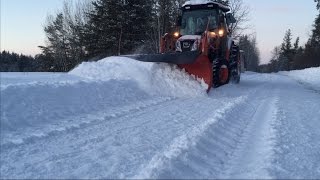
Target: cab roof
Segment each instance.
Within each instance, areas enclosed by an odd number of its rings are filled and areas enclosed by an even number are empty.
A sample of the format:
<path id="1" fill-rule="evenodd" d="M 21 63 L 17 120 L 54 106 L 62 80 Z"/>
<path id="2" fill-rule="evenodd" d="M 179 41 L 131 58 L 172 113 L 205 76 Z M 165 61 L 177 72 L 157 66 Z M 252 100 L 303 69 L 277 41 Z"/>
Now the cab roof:
<path id="1" fill-rule="evenodd" d="M 192 1 L 188 1 L 184 4 L 183 5 L 181 9 L 184 11 L 200 9 L 220 9 L 225 12 L 229 12 L 230 10 L 230 8 L 226 5 L 221 3 L 214 0 L 194 0 Z"/>

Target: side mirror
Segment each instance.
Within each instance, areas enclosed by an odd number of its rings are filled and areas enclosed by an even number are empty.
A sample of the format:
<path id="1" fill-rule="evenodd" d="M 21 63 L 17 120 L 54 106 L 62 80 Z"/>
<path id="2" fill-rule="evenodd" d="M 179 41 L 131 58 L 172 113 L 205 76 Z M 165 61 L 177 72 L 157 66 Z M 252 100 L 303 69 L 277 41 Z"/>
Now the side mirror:
<path id="1" fill-rule="evenodd" d="M 181 27 L 182 23 L 182 17 L 180 16 L 179 15 L 176 22 L 176 26 Z"/>
<path id="2" fill-rule="evenodd" d="M 237 21 L 233 15 L 232 13 L 230 13 L 226 14 L 227 25 L 228 24 L 229 25 L 237 22 Z"/>

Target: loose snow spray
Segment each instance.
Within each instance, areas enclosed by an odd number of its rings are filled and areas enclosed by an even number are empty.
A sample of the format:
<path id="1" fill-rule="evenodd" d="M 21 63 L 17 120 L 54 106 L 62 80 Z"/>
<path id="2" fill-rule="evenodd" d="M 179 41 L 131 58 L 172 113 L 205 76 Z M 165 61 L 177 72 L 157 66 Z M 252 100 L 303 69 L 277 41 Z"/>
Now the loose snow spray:
<path id="1" fill-rule="evenodd" d="M 205 96 L 208 86 L 204 82 L 200 80 L 196 81 L 194 77 L 191 76 L 184 71 L 180 69 L 176 66 L 163 63 L 149 63 L 136 61 L 129 58 L 123 57 L 109 57 L 97 62 L 83 63 L 69 73 L 71 74 L 86 78 L 92 80 L 100 81 L 119 80 L 127 80 L 135 82 L 141 89 L 145 91 L 151 95 L 170 96 L 177 97 L 182 97 Z"/>

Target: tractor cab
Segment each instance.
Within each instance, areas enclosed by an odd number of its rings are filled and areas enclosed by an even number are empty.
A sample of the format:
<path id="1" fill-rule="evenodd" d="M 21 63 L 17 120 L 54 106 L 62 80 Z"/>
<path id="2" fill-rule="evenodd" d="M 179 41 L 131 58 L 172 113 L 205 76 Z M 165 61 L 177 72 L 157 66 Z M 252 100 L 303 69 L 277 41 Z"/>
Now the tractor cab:
<path id="1" fill-rule="evenodd" d="M 233 23 L 232 20 L 235 20 L 231 14 L 225 14 L 230 11 L 230 8 L 224 4 L 212 1 L 208 1 L 208 3 L 204 4 L 192 4 L 187 2 L 182 6 L 181 11 L 181 16 L 178 17 L 177 24 L 177 30 L 174 35 L 176 39 L 176 52 L 194 51 L 198 50 L 200 42 L 201 37 L 205 31 L 210 30 L 212 36 L 216 36 L 225 37 L 229 33 L 227 26 L 228 22 Z"/>
<path id="2" fill-rule="evenodd" d="M 239 48 L 234 42 L 233 38 L 232 38 L 229 26 L 235 22 L 235 19 L 231 13 L 227 13 L 231 10 L 223 0 L 206 0 L 208 1 L 201 4 L 194 4 L 190 1 L 186 2 L 182 7 L 178 18 L 176 30 L 174 33 L 166 33 L 160 40 L 160 48 L 158 54 L 140 55 L 135 56 L 135 59 L 146 62 L 162 62 L 176 65 L 199 80 L 208 85 L 208 93 L 211 87 L 217 87 L 229 83 L 229 79 L 239 84 L 240 78 L 240 68 L 241 58 Z"/>
<path id="3" fill-rule="evenodd" d="M 181 21 L 180 31 L 180 35 L 184 36 L 185 35 L 202 35 L 206 29 L 209 24 L 210 28 L 214 29 L 218 27 L 218 15 L 217 10 L 212 10 L 202 9 L 204 10 L 198 9 L 200 10 L 188 11 L 184 12 Z"/>

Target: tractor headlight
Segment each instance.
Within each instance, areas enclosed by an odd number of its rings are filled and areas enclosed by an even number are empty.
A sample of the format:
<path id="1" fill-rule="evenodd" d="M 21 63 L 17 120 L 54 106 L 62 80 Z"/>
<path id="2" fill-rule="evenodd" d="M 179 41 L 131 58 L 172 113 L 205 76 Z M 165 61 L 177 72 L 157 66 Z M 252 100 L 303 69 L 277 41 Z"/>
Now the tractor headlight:
<path id="1" fill-rule="evenodd" d="M 209 32 L 210 39 L 211 38 L 215 38 L 216 37 L 216 33 L 213 31 Z"/>
<path id="2" fill-rule="evenodd" d="M 225 30 L 221 29 L 218 31 L 219 36 L 222 37 L 224 36 L 224 31 Z"/>
<path id="3" fill-rule="evenodd" d="M 178 38 L 180 34 L 178 33 L 180 32 L 175 32 L 174 35 L 175 38 Z"/>

